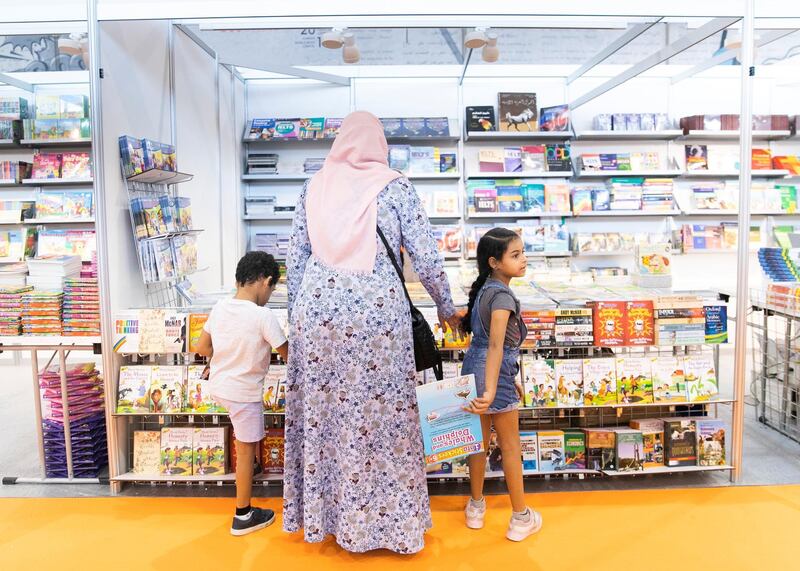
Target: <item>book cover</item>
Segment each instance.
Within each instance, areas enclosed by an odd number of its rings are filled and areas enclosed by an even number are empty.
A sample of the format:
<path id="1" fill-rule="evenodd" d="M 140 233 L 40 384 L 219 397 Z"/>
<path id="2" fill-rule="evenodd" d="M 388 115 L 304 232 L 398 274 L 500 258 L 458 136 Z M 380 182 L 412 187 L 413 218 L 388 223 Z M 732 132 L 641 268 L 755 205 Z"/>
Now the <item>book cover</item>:
<path id="1" fill-rule="evenodd" d="M 388 160 L 390 168 L 403 172 L 409 172 L 411 165 L 411 147 L 408 145 L 389 145 L 389 155 Z"/>
<path id="2" fill-rule="evenodd" d="M 264 473 L 268 475 L 279 475 L 284 473 L 285 453 L 285 436 L 283 428 L 271 428 L 266 430 L 266 434 L 262 444 L 262 465 Z"/>
<path id="3" fill-rule="evenodd" d="M 582 406 L 584 401 L 583 392 L 583 379 L 582 362 L 578 359 L 556 359 L 554 363 L 556 380 L 557 380 L 557 400 L 559 406 Z"/>
<path id="4" fill-rule="evenodd" d="M 612 347 L 625 345 L 626 337 L 626 331 L 628 328 L 628 315 L 626 301 L 597 301 L 592 304 L 593 314 L 593 328 L 595 345 L 601 347 Z"/>
<path id="5" fill-rule="evenodd" d="M 574 188 L 572 191 L 572 212 L 575 214 L 580 214 L 584 212 L 592 212 L 592 189 L 584 188 Z"/>
<path id="6" fill-rule="evenodd" d="M 655 468 L 664 466 L 664 424 L 662 420 L 658 419 L 635 419 L 630 422 L 630 427 L 642 433 L 642 462 L 644 469 Z"/>
<path id="7" fill-rule="evenodd" d="M 479 213 L 492 213 L 497 212 L 497 192 L 495 188 L 481 188 L 474 190 L 475 211 Z"/>
<path id="8" fill-rule="evenodd" d="M 43 153 L 35 150 L 34 154 L 32 174 L 32 179 L 51 179 L 60 178 L 61 174 L 62 155 L 57 153 Z"/>
<path id="9" fill-rule="evenodd" d="M 611 198 L 609 189 L 604 188 L 602 189 L 594 189 L 592 197 L 593 205 L 593 210 L 598 211 L 606 211 L 610 210 L 610 206 Z"/>
<path id="10" fill-rule="evenodd" d="M 424 129 L 423 133 L 425 136 L 438 137 L 446 137 L 450 135 L 449 125 L 449 121 L 447 117 L 430 117 L 424 119 Z"/>
<path id="11" fill-rule="evenodd" d="M 548 107 L 542 107 L 539 120 L 539 130 L 544 131 L 568 131 L 570 126 L 569 111 L 569 106 L 566 104 Z"/>
<path id="12" fill-rule="evenodd" d="M 409 118 L 405 118 L 401 119 L 402 129 L 402 136 L 411 137 L 422 137 L 426 135 L 425 130 L 426 130 L 425 119 L 418 117 L 413 117 Z"/>
<path id="13" fill-rule="evenodd" d="M 416 388 L 424 451 L 426 464 L 432 464 L 476 453 L 483 450 L 483 435 L 479 416 L 464 411 L 463 407 L 472 399 L 476 397 L 476 391 L 474 375 L 466 375 L 429 383 Z"/>
<path id="14" fill-rule="evenodd" d="M 225 408 L 219 404 L 211 397 L 210 390 L 210 383 L 208 377 L 209 370 L 207 365 L 200 364 L 198 365 L 189 365 L 187 371 L 187 393 L 186 412 L 200 413 L 219 414 L 227 412 Z"/>
<path id="15" fill-rule="evenodd" d="M 187 197 L 179 197 L 181 196 L 175 198 L 175 205 L 177 213 L 177 231 L 188 231 L 193 229 L 192 213 L 191 208 L 191 198 Z"/>
<path id="16" fill-rule="evenodd" d="M 192 450 L 194 429 L 190 427 L 166 427 L 161 429 L 161 465 L 160 474 L 165 475 L 179 475 L 184 476 L 192 474 L 193 451 Z"/>
<path id="17" fill-rule="evenodd" d="M 164 163 L 162 151 L 160 142 L 148 139 L 142 139 L 142 146 L 144 161 L 144 170 L 157 169 L 163 169 Z"/>
<path id="18" fill-rule="evenodd" d="M 517 185 L 496 185 L 498 212 L 505 213 L 520 213 L 524 211 L 524 204 L 521 187 Z"/>
<path id="19" fill-rule="evenodd" d="M 719 388 L 713 357 L 710 353 L 701 353 L 686 356 L 684 365 L 686 385 L 689 401 L 694 402 L 708 401 L 718 396 Z"/>
<path id="20" fill-rule="evenodd" d="M 434 191 L 433 196 L 433 212 L 434 216 L 440 216 L 444 217 L 453 216 L 458 216 L 458 195 L 456 191 Z"/>
<path id="21" fill-rule="evenodd" d="M 572 170 L 570 147 L 568 144 L 550 144 L 546 146 L 546 162 L 548 171 L 565 172 L 571 172 Z"/>
<path id="22" fill-rule="evenodd" d="M 64 208 L 65 200 L 65 194 L 61 192 L 55 192 L 43 191 L 38 194 L 36 200 L 36 218 L 41 219 L 62 218 L 66 216 Z"/>
<path id="23" fill-rule="evenodd" d="M 90 190 L 86 192 L 65 192 L 63 198 L 63 213 L 65 217 L 77 219 L 86 219 L 91 218 L 93 211 L 93 194 Z"/>
<path id="24" fill-rule="evenodd" d="M 617 402 L 621 404 L 646 403 L 653 403 L 653 394 L 651 365 L 649 357 L 640 357 L 626 356 L 617 358 L 616 364 L 617 384 Z"/>
<path id="25" fill-rule="evenodd" d="M 685 419 L 663 418 L 664 426 L 665 454 L 665 464 L 670 467 L 683 466 L 695 466 L 697 463 L 697 446 L 696 427 L 695 420 Z"/>
<path id="26" fill-rule="evenodd" d="M 570 204 L 570 187 L 566 184 L 547 184 L 545 187 L 545 210 L 548 212 L 562 212 L 567 213 L 571 211 Z"/>
<path id="27" fill-rule="evenodd" d="M 85 95 L 79 94 L 63 94 L 59 96 L 60 102 L 60 119 L 80 119 L 89 118 L 89 110 L 88 99 Z"/>
<path id="28" fill-rule="evenodd" d="M 585 433 L 581 430 L 564 430 L 564 449 L 565 463 L 562 469 L 567 470 L 586 470 L 586 444 Z"/>
<path id="29" fill-rule="evenodd" d="M 155 265 L 157 272 L 157 281 L 163 281 L 177 277 L 176 267 L 170 240 L 167 238 L 154 240 L 150 243 L 155 257 Z"/>
<path id="30" fill-rule="evenodd" d="M 479 168 L 480 172 L 504 172 L 504 153 L 498 149 L 481 149 L 478 154 Z"/>
<path id="31" fill-rule="evenodd" d="M 399 137 L 406 136 L 407 134 L 404 129 L 403 120 L 400 118 L 381 118 L 380 120 L 384 129 L 384 135 L 387 137 Z"/>
<path id="32" fill-rule="evenodd" d="M 522 166 L 521 147 L 506 147 L 504 150 L 504 171 L 509 173 L 522 171 Z"/>
<path id="33" fill-rule="evenodd" d="M 192 457 L 193 475 L 221 475 L 227 473 L 228 459 L 228 440 L 229 427 L 196 427 L 193 431 Z"/>
<path id="34" fill-rule="evenodd" d="M 616 445 L 615 432 L 611 429 L 601 429 L 584 429 L 586 436 L 587 460 L 587 469 L 596 470 L 616 470 Z"/>
<path id="35" fill-rule="evenodd" d="M 440 156 L 439 168 L 439 172 L 444 173 L 457 173 L 458 171 L 457 161 L 455 153 L 441 153 Z"/>
<path id="36" fill-rule="evenodd" d="M 434 147 L 411 147 L 410 156 L 410 169 L 413 174 L 428 174 L 438 172 L 439 161 L 435 156 L 436 152 Z"/>
<path id="37" fill-rule="evenodd" d="M 339 133 L 343 119 L 341 118 L 326 118 L 324 123 L 323 138 L 327 139 L 331 139 L 336 137 Z"/>
<path id="38" fill-rule="evenodd" d="M 655 344 L 654 322 L 654 315 L 653 304 L 651 300 L 636 300 L 626 302 L 627 324 L 626 322 L 624 344 L 627 346 L 644 346 Z"/>
<path id="39" fill-rule="evenodd" d="M 767 170 L 772 169 L 772 158 L 770 149 L 760 148 L 754 148 L 751 150 L 752 156 L 751 168 L 754 170 Z"/>
<path id="40" fill-rule="evenodd" d="M 493 131 L 497 130 L 495 118 L 495 111 L 493 106 L 470 106 L 466 108 L 466 120 L 468 132 L 478 132 Z"/>
<path id="41" fill-rule="evenodd" d="M 140 365 L 142 366 L 122 366 L 119 371 L 117 408 L 116 413 L 123 414 L 145 413 L 149 412 L 149 393 L 151 381 L 152 366 Z"/>
<path id="42" fill-rule="evenodd" d="M 298 138 L 301 139 L 319 139 L 323 138 L 323 133 L 325 125 L 325 119 L 321 117 L 315 118 L 303 118 L 299 119 Z"/>
<path id="43" fill-rule="evenodd" d="M 62 171 L 61 178 L 66 179 L 88 179 L 92 178 L 90 154 L 83 152 L 64 152 L 62 155 Z"/>
<path id="44" fill-rule="evenodd" d="M 276 123 L 275 119 L 270 118 L 266 119 L 253 119 L 247 137 L 250 140 L 263 140 L 272 139 L 275 135 L 275 127 Z"/>
<path id="45" fill-rule="evenodd" d="M 522 166 L 522 170 L 529 172 L 544 172 L 547 170 L 546 165 L 546 149 L 545 145 L 530 145 L 520 147 Z"/>
<path id="46" fill-rule="evenodd" d="M 286 377 L 287 369 L 286 365 L 280 365 L 272 364 L 269 368 L 264 380 L 263 404 L 265 412 L 281 413 L 285 412 L 286 394 Z"/>
<path id="47" fill-rule="evenodd" d="M 133 461 L 132 472 L 136 474 L 149 475 L 158 475 L 160 472 L 160 453 L 161 431 L 156 431 L 136 430 L 133 434 Z"/>
<path id="48" fill-rule="evenodd" d="M 61 103 L 60 96 L 58 95 L 43 93 L 37 93 L 35 97 L 35 101 L 36 119 L 59 119 L 61 111 Z"/>
<path id="49" fill-rule="evenodd" d="M 704 305 L 705 321 L 705 340 L 706 344 L 716 344 L 727 343 L 728 339 L 727 310 L 727 305 Z"/>
<path id="50" fill-rule="evenodd" d="M 524 206 L 524 211 L 533 213 L 536 212 L 544 212 L 546 207 L 545 192 L 545 184 L 525 183 L 522 187 Z"/>
<path id="51" fill-rule="evenodd" d="M 684 368 L 684 358 L 680 356 L 663 355 L 652 358 L 651 368 L 653 377 L 653 384 L 654 402 L 685 402 L 688 400 Z"/>
<path id="52" fill-rule="evenodd" d="M 564 453 L 564 432 L 560 430 L 553 430 L 549 431 L 538 431 L 539 466 L 541 472 L 550 472 L 564 469 L 565 462 Z"/>
<path id="53" fill-rule="evenodd" d="M 617 403 L 616 384 L 616 363 L 614 357 L 600 357 L 600 358 L 583 359 L 584 405 L 603 406 Z"/>
<path id="54" fill-rule="evenodd" d="M 151 379 L 148 403 L 149 412 L 161 414 L 177 413 L 184 410 L 186 396 L 186 368 L 182 366 L 152 366 Z"/>
<path id="55" fill-rule="evenodd" d="M 208 319 L 209 314 L 205 313 L 192 313 L 188 315 L 188 329 L 189 333 L 188 338 L 188 350 L 191 354 L 197 352 L 199 340 L 203 330 L 203 328 Z"/>
<path id="56" fill-rule="evenodd" d="M 297 118 L 293 118 L 289 119 L 275 119 L 274 133 L 273 137 L 281 139 L 297 139 L 299 136 L 300 120 Z"/>
<path id="57" fill-rule="evenodd" d="M 538 130 L 538 119 L 536 97 L 536 93 L 514 92 L 498 92 L 498 111 L 500 131 L 534 131 Z"/>
<path id="58" fill-rule="evenodd" d="M 536 431 L 520 431 L 520 441 L 522 454 L 523 474 L 529 474 L 538 472 L 538 436 Z"/>
<path id="59" fill-rule="evenodd" d="M 618 469 L 620 471 L 638 471 L 643 470 L 643 449 L 644 447 L 643 436 L 640 431 L 631 429 L 618 429 L 616 432 L 616 441 L 617 445 L 616 450 Z"/>
<path id="60" fill-rule="evenodd" d="M 706 145 L 685 145 L 686 169 L 687 171 L 708 170 L 708 151 Z"/>
<path id="61" fill-rule="evenodd" d="M 556 407 L 558 403 L 556 389 L 554 361 L 550 359 L 538 359 L 527 356 L 523 357 L 523 365 L 522 369 L 525 391 L 525 406 L 540 407 Z"/>
<path id="62" fill-rule="evenodd" d="M 175 147 L 172 145 L 161 143 L 161 150 L 163 162 L 163 168 L 164 170 L 173 172 L 177 171 L 177 156 Z"/>
<path id="63" fill-rule="evenodd" d="M 725 424 L 723 420 L 707 418 L 709 419 L 697 419 L 696 422 L 698 449 L 697 452 L 699 466 L 726 466 L 725 438 Z"/>

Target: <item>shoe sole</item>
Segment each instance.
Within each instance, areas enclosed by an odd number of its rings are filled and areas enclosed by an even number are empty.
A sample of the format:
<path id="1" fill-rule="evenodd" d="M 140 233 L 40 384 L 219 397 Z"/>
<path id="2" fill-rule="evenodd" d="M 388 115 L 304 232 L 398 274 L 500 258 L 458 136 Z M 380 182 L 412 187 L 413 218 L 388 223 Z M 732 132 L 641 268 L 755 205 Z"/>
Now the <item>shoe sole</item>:
<path id="1" fill-rule="evenodd" d="M 274 514 L 272 518 L 258 525 L 240 530 L 236 530 L 231 527 L 230 533 L 234 536 L 243 536 L 251 533 L 265 528 L 271 525 L 275 521 L 276 517 Z"/>
<path id="2" fill-rule="evenodd" d="M 507 539 L 517 542 L 523 541 L 525 539 L 538 532 L 542 527 L 543 523 L 543 519 L 540 514 L 538 520 L 538 525 L 530 530 L 523 533 L 516 533 L 508 531 L 506 535 Z"/>
<path id="3" fill-rule="evenodd" d="M 484 521 L 482 520 L 469 520 L 469 518 L 466 522 L 466 526 L 470 529 L 482 529 L 484 526 Z"/>

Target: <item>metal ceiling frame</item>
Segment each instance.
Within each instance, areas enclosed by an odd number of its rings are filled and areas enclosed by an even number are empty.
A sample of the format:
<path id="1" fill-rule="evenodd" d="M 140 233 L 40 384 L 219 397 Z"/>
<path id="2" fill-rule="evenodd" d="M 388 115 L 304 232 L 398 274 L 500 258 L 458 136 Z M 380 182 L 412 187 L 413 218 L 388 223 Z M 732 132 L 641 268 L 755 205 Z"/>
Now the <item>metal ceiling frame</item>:
<path id="1" fill-rule="evenodd" d="M 0 83 L 9 85 L 23 90 L 29 92 L 33 93 L 35 87 L 31 84 L 13 77 L 9 75 L 4 73 L 0 73 Z"/>

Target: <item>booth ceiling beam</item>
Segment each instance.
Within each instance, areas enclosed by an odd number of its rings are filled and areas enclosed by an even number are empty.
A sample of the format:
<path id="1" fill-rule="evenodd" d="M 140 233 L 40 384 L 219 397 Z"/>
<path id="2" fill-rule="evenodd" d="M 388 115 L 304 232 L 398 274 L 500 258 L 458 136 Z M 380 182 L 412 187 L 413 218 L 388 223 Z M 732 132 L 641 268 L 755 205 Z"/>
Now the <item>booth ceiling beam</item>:
<path id="1" fill-rule="evenodd" d="M 741 48 L 736 48 L 732 49 L 726 49 L 709 59 L 675 76 L 671 80 L 671 84 L 675 84 L 681 81 L 732 59 L 738 58 L 741 52 Z M 787 36 L 798 30 L 777 30 L 766 34 L 755 42 L 755 47 L 761 47 Z"/>
<path id="2" fill-rule="evenodd" d="M 193 30 L 187 26 L 183 24 L 174 24 L 177 28 L 195 42 L 200 48 L 204 50 L 207 54 L 216 59 L 217 55 L 216 51 L 210 46 L 197 34 Z"/>
<path id="3" fill-rule="evenodd" d="M 463 64 L 464 60 L 464 55 L 459 46 L 456 40 L 447 28 L 439 28 L 439 31 L 445 42 L 453 54 L 458 64 Z"/>
<path id="4" fill-rule="evenodd" d="M 0 83 L 6 84 L 23 90 L 32 93 L 34 89 L 33 85 L 13 77 L 7 74 L 0 73 Z"/>
<path id="5" fill-rule="evenodd" d="M 632 26 L 624 33 L 588 60 L 579 68 L 572 73 L 567 78 L 567 84 L 571 83 L 602 62 L 651 28 L 664 18 L 659 18 L 651 22 L 636 24 Z"/>
<path id="6" fill-rule="evenodd" d="M 238 62 L 220 58 L 220 64 L 259 70 L 265 72 L 278 74 L 300 78 L 309 79 L 346 86 L 350 86 L 352 80 L 347 77 L 304 69 L 291 66 L 276 65 L 272 64 L 268 65 L 264 65 L 260 57 L 253 58 L 238 58 Z"/>
<path id="7" fill-rule="evenodd" d="M 610 79 L 599 86 L 582 95 L 569 103 L 570 108 L 575 109 L 633 78 L 656 66 L 739 21 L 742 17 L 730 17 L 728 18 L 716 18 L 696 29 L 688 32 L 679 39 L 630 67 L 615 77 Z"/>

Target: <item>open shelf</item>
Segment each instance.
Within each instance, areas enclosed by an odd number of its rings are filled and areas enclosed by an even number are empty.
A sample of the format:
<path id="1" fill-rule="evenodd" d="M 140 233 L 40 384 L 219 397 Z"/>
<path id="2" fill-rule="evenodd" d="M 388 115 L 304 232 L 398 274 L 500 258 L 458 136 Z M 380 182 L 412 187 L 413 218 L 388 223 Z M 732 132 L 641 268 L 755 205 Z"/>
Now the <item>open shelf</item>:
<path id="1" fill-rule="evenodd" d="M 5 188 L 11 187 L 15 187 L 18 188 L 24 186 L 20 183 L 16 182 L 16 180 L 12 179 L 0 179 L 0 187 Z"/>
<path id="2" fill-rule="evenodd" d="M 146 482 L 169 483 L 198 483 L 202 482 L 215 483 L 235 483 L 236 475 L 232 473 L 216 475 L 182 475 L 140 474 L 129 472 L 110 479 L 113 481 L 120 482 Z M 261 474 L 253 478 L 254 484 L 268 482 L 283 482 L 283 475 L 269 475 Z"/>
<path id="3" fill-rule="evenodd" d="M 174 171 L 169 171 L 158 169 L 150 169 L 126 178 L 129 181 L 156 184 L 175 184 L 189 181 L 193 179 L 193 175 Z"/>
<path id="4" fill-rule="evenodd" d="M 9 345 L 42 346 L 61 345 L 65 346 L 78 345 L 92 345 L 101 343 L 101 336 L 53 336 L 39 335 L 35 336 L 29 335 L 21 335 L 19 336 L 0 336 L 0 345 Z"/>
<path id="5" fill-rule="evenodd" d="M 416 173 L 418 174 L 411 173 L 406 175 L 409 180 L 418 180 L 422 181 L 427 180 L 457 180 L 461 178 L 461 174 L 457 172 L 455 173 Z"/>
<path id="6" fill-rule="evenodd" d="M 29 225 L 61 224 L 67 225 L 86 224 L 92 224 L 95 222 L 95 218 L 36 218 L 32 219 L 25 219 L 22 224 Z"/>
<path id="7" fill-rule="evenodd" d="M 611 170 L 589 171 L 583 170 L 576 173 L 575 177 L 579 179 L 623 177 L 652 178 L 672 178 L 681 176 L 684 171 L 676 170 L 640 171 L 626 170 L 619 170 L 609 171 Z"/>
<path id="8" fill-rule="evenodd" d="M 705 179 L 712 178 L 738 178 L 741 174 L 737 171 L 721 171 L 699 170 L 694 170 L 690 171 L 685 171 L 680 175 L 684 178 L 701 178 Z M 753 169 L 751 172 L 751 178 L 785 178 L 790 174 L 788 170 L 776 169 Z"/>
<path id="9" fill-rule="evenodd" d="M 679 140 L 712 140 L 739 141 L 740 137 L 740 130 L 720 130 L 716 131 L 704 130 L 690 130 L 679 137 Z M 775 140 L 790 138 L 791 132 L 787 130 L 752 130 L 752 140 Z"/>
<path id="10" fill-rule="evenodd" d="M 513 213 L 497 212 L 485 213 L 481 212 L 467 215 L 467 219 L 518 219 L 541 218 L 557 218 L 572 217 L 573 213 L 566 211 L 568 212 L 533 212 Z"/>
<path id="11" fill-rule="evenodd" d="M 664 211 L 646 210 L 606 210 L 602 211 L 586 211 L 573 215 L 577 218 L 590 217 L 604 218 L 602 217 L 638 217 L 642 216 L 649 217 L 655 217 L 674 216 L 682 214 L 679 210 Z"/>
<path id="12" fill-rule="evenodd" d="M 708 405 L 717 404 L 729 404 L 735 402 L 733 398 L 727 398 L 721 397 L 709 400 L 691 402 L 685 401 L 676 401 L 645 403 L 612 403 L 601 405 L 586 405 L 574 406 L 562 405 L 547 407 L 538 406 L 534 407 L 520 407 L 519 411 L 531 411 L 585 409 L 608 409 L 631 408 L 663 407 L 684 406 Z M 669 348 L 666 346 L 649 346 L 652 348 Z"/>
<path id="13" fill-rule="evenodd" d="M 518 172 L 472 172 L 467 175 L 467 179 L 507 179 L 530 178 L 571 178 L 573 175 L 572 171 L 520 171 Z"/>
<path id="14" fill-rule="evenodd" d="M 167 232 L 159 235 L 137 238 L 137 242 L 152 240 L 174 237 L 176 236 L 191 235 L 202 233 L 205 230 L 201 229 L 193 229 L 189 230 L 177 231 L 171 232 Z"/>
<path id="15" fill-rule="evenodd" d="M 92 142 L 91 138 L 82 138 L 80 139 L 23 139 L 20 141 L 20 145 L 30 147 L 57 146 L 61 147 L 80 146 L 90 146 Z"/>
<path id="16" fill-rule="evenodd" d="M 449 135 L 436 135 L 434 136 L 387 136 L 386 139 L 389 144 L 417 144 L 440 143 L 448 143 L 456 146 L 461 137 Z"/>
<path id="17" fill-rule="evenodd" d="M 313 174 L 305 173 L 293 173 L 289 174 L 242 174 L 242 180 L 247 181 L 275 182 L 296 181 L 304 181 L 310 178 Z"/>
<path id="18" fill-rule="evenodd" d="M 634 131 L 608 131 L 590 130 L 576 134 L 575 140 L 582 141 L 626 141 L 671 140 L 675 139 L 683 134 L 683 130 L 671 130 L 649 131 L 638 130 Z"/>
<path id="19" fill-rule="evenodd" d="M 294 213 L 280 213 L 275 215 L 244 215 L 242 220 L 249 221 L 290 221 L 294 219 Z"/>
<path id="20" fill-rule="evenodd" d="M 656 474 L 683 473 L 695 472 L 726 471 L 734 469 L 728 464 L 723 466 L 679 466 L 673 467 L 665 466 L 661 467 L 649 468 L 643 470 L 635 471 L 602 470 L 602 474 L 609 477 L 624 476 L 649 475 Z"/>
<path id="21" fill-rule="evenodd" d="M 610 257 L 625 256 L 629 256 L 634 254 L 634 250 L 628 250 L 626 251 L 606 251 L 584 252 L 576 252 L 572 255 L 579 257 Z"/>
<path id="22" fill-rule="evenodd" d="M 685 210 L 681 213 L 685 216 L 697 216 L 720 217 L 738 217 L 738 210 L 702 210 Z M 753 216 L 800 216 L 800 212 L 796 213 L 778 212 L 757 211 L 749 213 Z"/>
<path id="23" fill-rule="evenodd" d="M 565 141 L 572 138 L 572 131 L 475 131 L 471 131 L 466 133 L 465 141 L 497 141 L 501 142 L 506 141 Z"/>
<path id="24" fill-rule="evenodd" d="M 19 147 L 19 142 L 13 139 L 0 139 L 0 148 L 14 148 Z"/>
<path id="25" fill-rule="evenodd" d="M 93 184 L 93 178 L 81 179 L 63 179 L 59 178 L 41 179 L 29 178 L 31 179 L 23 179 L 22 184 L 28 186 L 64 186 L 87 185 Z"/>

